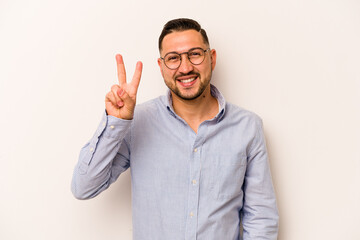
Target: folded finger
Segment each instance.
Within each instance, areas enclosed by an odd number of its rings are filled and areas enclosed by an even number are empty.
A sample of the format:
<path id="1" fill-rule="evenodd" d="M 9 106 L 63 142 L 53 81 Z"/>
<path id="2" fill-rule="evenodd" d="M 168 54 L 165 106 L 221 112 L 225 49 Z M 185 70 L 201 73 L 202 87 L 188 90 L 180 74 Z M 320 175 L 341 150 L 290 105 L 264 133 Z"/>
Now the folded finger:
<path id="1" fill-rule="evenodd" d="M 123 106 L 123 100 L 121 99 L 121 95 L 120 93 L 124 90 L 117 85 L 113 85 L 111 89 L 111 93 L 113 94 L 114 104 L 118 106 Z"/>

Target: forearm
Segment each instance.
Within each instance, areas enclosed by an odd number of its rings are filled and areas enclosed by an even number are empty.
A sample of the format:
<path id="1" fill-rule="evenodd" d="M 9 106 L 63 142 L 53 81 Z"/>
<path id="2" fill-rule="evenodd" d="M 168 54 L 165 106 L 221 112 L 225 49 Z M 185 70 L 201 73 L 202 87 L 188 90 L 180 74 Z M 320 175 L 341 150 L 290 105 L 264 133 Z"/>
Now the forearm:
<path id="1" fill-rule="evenodd" d="M 258 182 L 258 186 L 254 186 L 254 182 L 248 185 L 245 193 L 244 204 L 242 212 L 243 234 L 243 239 L 246 240 L 254 239 L 265 240 L 276 240 L 278 232 L 278 221 L 279 219 L 275 195 L 272 184 L 270 175 L 265 174 L 267 175 L 262 182 Z"/>
<path id="2" fill-rule="evenodd" d="M 243 239 L 246 240 L 256 239 L 263 240 L 277 240 L 278 230 L 278 222 L 279 218 L 276 204 L 276 200 L 273 192 L 269 189 L 263 193 L 255 194 L 247 199 L 244 203 L 242 214 L 243 234 Z"/>
<path id="3" fill-rule="evenodd" d="M 79 199 L 88 199 L 94 197 L 104 190 L 108 188 L 110 184 L 114 181 L 121 172 L 117 168 L 117 172 L 112 171 L 113 160 L 117 157 L 119 148 L 121 143 L 124 139 L 131 125 L 131 121 L 117 119 L 113 117 L 104 115 L 102 121 L 92 139 L 81 150 L 77 165 L 75 167 L 72 180 L 71 188 L 75 197 Z M 122 165 L 124 171 L 127 167 L 127 159 L 122 159 L 123 163 L 118 163 L 118 165 Z"/>

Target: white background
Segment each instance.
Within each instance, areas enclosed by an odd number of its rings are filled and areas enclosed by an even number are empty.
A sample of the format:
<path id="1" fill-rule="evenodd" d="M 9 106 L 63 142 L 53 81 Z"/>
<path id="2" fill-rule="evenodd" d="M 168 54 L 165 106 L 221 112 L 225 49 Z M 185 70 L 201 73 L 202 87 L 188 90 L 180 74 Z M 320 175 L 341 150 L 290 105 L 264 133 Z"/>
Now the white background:
<path id="1" fill-rule="evenodd" d="M 229 101 L 255 112 L 263 118 L 280 215 L 280 240 L 342 239 L 347 240 L 360 239 L 360 6 L 359 0 L 314 0 L 202 1 L 196 0 L 168 1 L 77 1 L 73 0 L 51 1 L 0 0 L 0 167 L 0 239 L 35 239 L 39 240 L 74 239 L 131 239 L 131 199 L 129 171 L 119 177 L 117 182 L 95 199 L 87 201 L 75 200 L 70 191 L 71 177 L 80 149 L 92 137 L 104 110 L 104 96 L 116 79 L 115 53 L 123 53 L 129 77 L 133 74 L 136 61 L 143 60 L 144 67 L 142 80 L 138 94 L 138 102 L 143 102 L 164 93 L 166 89 L 156 62 L 158 56 L 157 41 L 163 25 L 170 19 L 181 17 L 195 18 L 207 30 L 212 48 L 217 50 L 218 56 L 213 81 Z"/>

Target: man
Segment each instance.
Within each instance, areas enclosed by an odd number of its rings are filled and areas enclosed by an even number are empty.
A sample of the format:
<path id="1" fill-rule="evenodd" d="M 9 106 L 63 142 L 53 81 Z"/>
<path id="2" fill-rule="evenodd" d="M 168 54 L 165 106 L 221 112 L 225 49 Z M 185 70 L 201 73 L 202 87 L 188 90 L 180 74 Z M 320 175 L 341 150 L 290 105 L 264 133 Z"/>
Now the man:
<path id="1" fill-rule="evenodd" d="M 261 120 L 255 114 L 226 102 L 221 94 L 210 82 L 216 63 L 216 51 L 210 47 L 206 33 L 196 21 L 188 19 L 174 19 L 165 25 L 159 39 L 160 56 L 158 63 L 165 82 L 169 89 L 168 94 L 135 107 L 137 91 L 141 77 L 142 63 L 138 61 L 132 81 L 127 83 L 122 55 L 116 55 L 119 84 L 112 87 L 105 100 L 106 110 L 103 120 L 94 136 L 82 150 L 73 176 L 72 187 L 73 194 L 80 199 L 92 198 L 107 188 L 117 179 L 120 174 L 130 167 L 131 171 L 132 188 L 133 234 L 134 240 L 181 240 L 234 240 L 240 238 L 240 220 L 243 225 L 243 239 L 277 239 L 278 216 L 274 191 L 273 190 Z"/>

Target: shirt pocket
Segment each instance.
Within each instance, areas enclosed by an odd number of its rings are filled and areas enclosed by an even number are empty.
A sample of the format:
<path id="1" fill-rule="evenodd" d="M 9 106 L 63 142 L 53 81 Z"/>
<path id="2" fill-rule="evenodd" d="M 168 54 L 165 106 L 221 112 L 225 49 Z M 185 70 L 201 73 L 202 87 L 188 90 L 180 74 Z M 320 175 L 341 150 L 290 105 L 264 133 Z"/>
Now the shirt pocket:
<path id="1" fill-rule="evenodd" d="M 246 170 L 246 154 L 221 154 L 223 155 L 214 156 L 213 161 L 214 166 L 212 175 L 213 185 L 212 194 L 215 199 L 220 200 L 228 200 L 242 195 L 242 187 Z"/>

